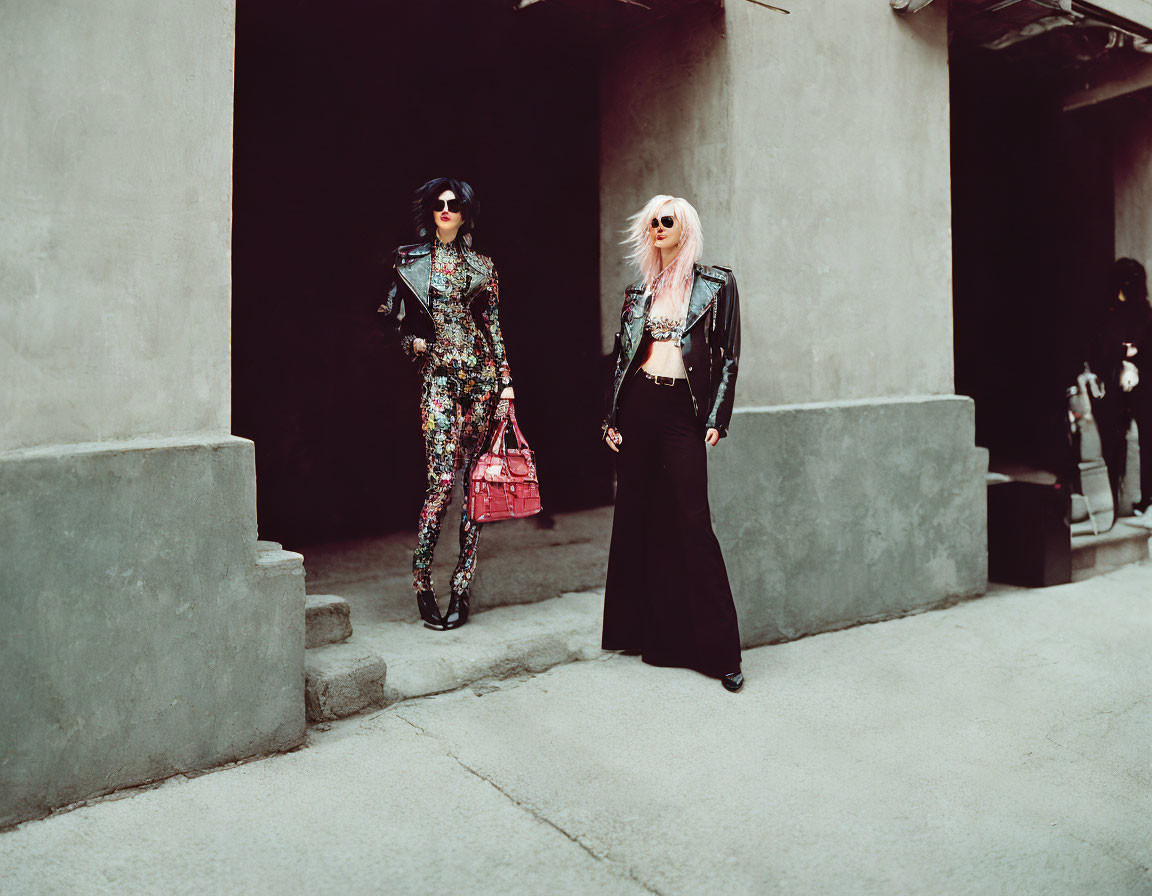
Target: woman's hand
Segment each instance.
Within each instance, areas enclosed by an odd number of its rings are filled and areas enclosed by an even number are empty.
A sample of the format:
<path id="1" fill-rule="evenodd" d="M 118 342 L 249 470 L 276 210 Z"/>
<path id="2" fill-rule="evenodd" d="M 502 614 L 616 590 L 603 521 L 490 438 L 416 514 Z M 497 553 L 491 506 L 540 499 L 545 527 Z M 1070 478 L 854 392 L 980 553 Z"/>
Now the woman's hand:
<path id="1" fill-rule="evenodd" d="M 609 448 L 615 452 L 619 452 L 619 446 L 622 442 L 622 437 L 618 431 L 610 427 L 605 430 L 604 439 Z"/>
<path id="2" fill-rule="evenodd" d="M 1119 381 L 1121 388 L 1124 392 L 1129 392 L 1139 384 L 1139 375 L 1137 367 L 1129 361 L 1122 362 L 1122 371 L 1120 375 Z"/>
<path id="3" fill-rule="evenodd" d="M 711 447 L 717 445 L 720 439 L 720 435 L 717 429 L 709 428 L 706 433 L 705 440 Z"/>
<path id="4" fill-rule="evenodd" d="M 415 354 L 423 354 L 427 349 L 427 344 L 425 340 L 417 337 L 412 340 L 412 349 Z"/>

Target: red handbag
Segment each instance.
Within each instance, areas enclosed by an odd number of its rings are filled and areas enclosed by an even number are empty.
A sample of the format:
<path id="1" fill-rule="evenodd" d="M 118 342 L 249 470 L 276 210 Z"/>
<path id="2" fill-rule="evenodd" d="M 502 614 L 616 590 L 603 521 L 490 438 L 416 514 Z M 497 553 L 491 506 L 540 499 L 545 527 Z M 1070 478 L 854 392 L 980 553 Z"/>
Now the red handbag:
<path id="1" fill-rule="evenodd" d="M 468 507 L 471 518 L 479 523 L 527 517 L 540 512 L 542 508 L 534 456 L 518 425 L 513 405 L 510 401 L 507 417 L 501 420 L 494 434 L 488 451 L 481 455 L 473 467 L 469 479 Z M 509 449 L 504 443 L 509 420 L 516 437 L 517 447 Z"/>

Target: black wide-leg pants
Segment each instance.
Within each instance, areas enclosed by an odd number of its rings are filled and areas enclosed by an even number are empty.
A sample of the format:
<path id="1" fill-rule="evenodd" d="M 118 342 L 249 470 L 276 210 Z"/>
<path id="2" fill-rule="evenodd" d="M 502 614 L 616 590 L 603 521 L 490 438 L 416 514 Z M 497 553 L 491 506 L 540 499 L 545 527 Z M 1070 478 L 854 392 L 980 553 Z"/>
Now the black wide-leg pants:
<path id="1" fill-rule="evenodd" d="M 675 386 L 660 385 L 638 374 L 625 385 L 618 416 L 618 429 L 622 436 L 617 467 L 617 490 L 605 596 L 602 647 L 612 650 L 638 650 L 647 664 L 690 668 L 716 678 L 739 670 L 741 657 L 737 617 L 721 549 L 712 528 L 708 500 L 705 431 L 695 415 L 686 380 L 677 380 Z"/>
<path id="2" fill-rule="evenodd" d="M 1108 469 L 1114 497 L 1118 503 L 1121 480 L 1127 472 L 1127 434 L 1130 421 L 1136 420 L 1139 442 L 1141 503 L 1152 499 L 1152 364 L 1145 363 L 1144 367 L 1139 368 L 1140 381 L 1134 389 L 1126 393 L 1121 390 L 1118 381 L 1106 385 L 1105 397 L 1094 402 L 1093 409 L 1096 415 L 1102 442 L 1103 458 Z"/>

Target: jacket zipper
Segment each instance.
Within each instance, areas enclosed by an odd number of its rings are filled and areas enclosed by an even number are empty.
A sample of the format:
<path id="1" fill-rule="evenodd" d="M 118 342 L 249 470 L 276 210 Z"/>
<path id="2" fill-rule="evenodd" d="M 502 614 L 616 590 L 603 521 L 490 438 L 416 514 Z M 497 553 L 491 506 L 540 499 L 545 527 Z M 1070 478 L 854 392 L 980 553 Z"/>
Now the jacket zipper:
<path id="1" fill-rule="evenodd" d="M 686 377 L 695 415 L 699 418 L 699 412 L 697 400 L 693 391 L 689 371 L 685 370 Z M 711 351 L 710 342 L 708 338 L 708 331 L 705 327 L 705 333 L 706 345 L 708 349 L 709 378 L 711 381 Z M 693 326 L 701 320 L 705 314 L 712 310 L 715 302 L 715 295 L 694 323 Z M 683 355 L 682 344 L 681 349 Z"/>

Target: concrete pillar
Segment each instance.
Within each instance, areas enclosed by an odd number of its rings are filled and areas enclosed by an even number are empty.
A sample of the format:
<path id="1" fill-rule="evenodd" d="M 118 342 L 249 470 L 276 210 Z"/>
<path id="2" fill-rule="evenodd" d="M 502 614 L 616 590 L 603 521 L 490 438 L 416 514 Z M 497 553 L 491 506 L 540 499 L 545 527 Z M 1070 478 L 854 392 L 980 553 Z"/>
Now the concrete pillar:
<path id="1" fill-rule="evenodd" d="M 7 4 L 0 16 L 0 56 L 6 60 L 0 130 L 6 137 L 0 170 L 0 596 L 0 718 L 0 827 L 108 790 L 296 745 L 303 737 L 303 582 L 299 557 L 257 545 L 252 444 L 229 435 L 229 359 L 233 9 L 232 2 L 151 3 L 146 0 Z"/>
<path id="2" fill-rule="evenodd" d="M 752 644 L 832 628 L 981 593 L 986 586 L 985 454 L 974 446 L 972 402 L 953 395 L 947 26 L 943 4 L 906 19 L 894 17 L 885 3 L 842 4 L 819 0 L 786 17 L 745 2 L 729 4 L 722 18 L 698 13 L 652 29 L 611 53 L 602 82 L 602 335 L 606 350 L 617 327 L 622 288 L 630 279 L 617 244 L 625 218 L 656 192 L 686 196 L 698 208 L 705 228 L 705 261 L 735 269 L 742 297 L 743 348 L 732 433 L 710 456 L 713 515 L 729 564 L 746 644 Z"/>

